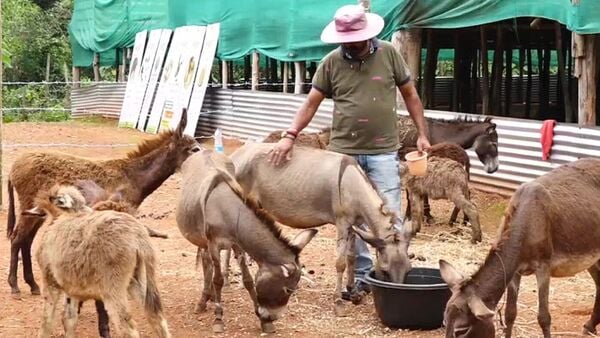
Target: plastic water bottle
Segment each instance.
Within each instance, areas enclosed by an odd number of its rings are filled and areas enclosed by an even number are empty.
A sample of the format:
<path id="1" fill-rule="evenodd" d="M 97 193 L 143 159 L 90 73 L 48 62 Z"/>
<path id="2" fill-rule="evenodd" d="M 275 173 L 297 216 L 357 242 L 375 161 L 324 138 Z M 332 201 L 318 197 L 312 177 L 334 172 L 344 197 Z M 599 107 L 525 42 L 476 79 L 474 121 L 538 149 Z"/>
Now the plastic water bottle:
<path id="1" fill-rule="evenodd" d="M 214 140 L 215 148 L 215 152 L 219 153 L 223 153 L 224 151 L 223 143 L 222 138 L 222 132 L 220 128 L 217 128 L 214 135 L 215 142 Z"/>

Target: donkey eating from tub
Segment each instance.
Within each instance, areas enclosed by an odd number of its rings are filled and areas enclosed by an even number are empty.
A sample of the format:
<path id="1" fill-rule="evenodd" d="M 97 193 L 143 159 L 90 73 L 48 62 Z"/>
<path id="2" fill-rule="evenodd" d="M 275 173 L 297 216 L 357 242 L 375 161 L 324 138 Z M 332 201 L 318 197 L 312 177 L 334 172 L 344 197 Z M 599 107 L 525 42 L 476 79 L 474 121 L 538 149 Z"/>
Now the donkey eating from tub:
<path id="1" fill-rule="evenodd" d="M 497 243 L 492 247 L 484 263 L 472 277 L 466 278 L 448 263 L 440 260 L 440 269 L 442 277 L 452 289 L 452 296 L 447 304 L 445 313 L 446 337 L 465 338 L 469 337 L 490 338 L 495 336 L 493 318 L 495 308 L 506 290 L 507 294 L 506 311 L 506 337 L 511 337 L 517 313 L 517 300 L 521 276 L 535 274 L 538 288 L 538 322 L 545 338 L 550 338 L 551 319 L 549 311 L 549 289 L 551 277 L 569 277 L 587 269 L 595 283 L 596 295 L 591 317 L 584 326 L 584 333 L 596 334 L 596 327 L 600 322 L 600 209 L 596 206 L 600 205 L 600 159 L 584 158 L 557 168 L 531 182 L 525 183 L 515 192 L 508 205 L 498 233 Z"/>

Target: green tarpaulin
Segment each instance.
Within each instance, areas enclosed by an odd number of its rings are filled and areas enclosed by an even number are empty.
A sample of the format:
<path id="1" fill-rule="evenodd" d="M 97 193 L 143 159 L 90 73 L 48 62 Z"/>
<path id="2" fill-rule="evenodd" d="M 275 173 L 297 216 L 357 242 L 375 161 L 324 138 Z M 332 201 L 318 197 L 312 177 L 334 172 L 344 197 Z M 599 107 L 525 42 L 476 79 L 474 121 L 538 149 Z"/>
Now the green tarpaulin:
<path id="1" fill-rule="evenodd" d="M 113 65 L 116 61 L 116 48 L 132 46 L 136 33 L 144 29 L 171 28 L 187 25 L 204 25 L 216 22 L 222 23 L 217 55 L 221 59 L 231 60 L 238 59 L 254 51 L 282 61 L 318 61 L 334 46 L 322 44 L 319 38 L 322 29 L 331 19 L 336 9 L 345 4 L 357 2 L 353 0 L 134 0 L 75 0 L 74 12 L 69 28 L 75 66 L 86 67 L 92 65 L 93 52 L 100 52 L 101 65 Z M 435 28 L 454 28 L 472 26 L 517 17 L 534 16 L 557 20 L 566 25 L 570 30 L 580 33 L 600 33 L 600 0 L 579 0 L 579 5 L 572 5 L 570 0 L 371 0 L 371 10 L 383 16 L 387 25 L 379 38 L 389 40 L 395 30 L 410 27 Z"/>

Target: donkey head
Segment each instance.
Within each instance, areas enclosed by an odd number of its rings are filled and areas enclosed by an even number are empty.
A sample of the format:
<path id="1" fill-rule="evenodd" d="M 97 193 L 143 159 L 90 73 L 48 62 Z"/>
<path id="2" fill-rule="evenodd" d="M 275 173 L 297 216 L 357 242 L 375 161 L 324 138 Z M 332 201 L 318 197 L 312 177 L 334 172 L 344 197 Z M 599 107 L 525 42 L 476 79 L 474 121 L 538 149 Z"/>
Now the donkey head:
<path id="1" fill-rule="evenodd" d="M 260 264 L 256 277 L 256 287 L 258 306 L 256 313 L 259 318 L 263 321 L 271 322 L 277 320 L 285 308 L 291 295 L 296 289 L 302 273 L 301 267 L 296 256 L 296 261 L 283 264 Z M 298 254 L 316 234 L 317 230 L 313 229 L 309 229 L 301 232 L 289 243 L 297 249 Z"/>
<path id="2" fill-rule="evenodd" d="M 193 137 L 183 134 L 187 124 L 187 109 L 184 107 L 179 125 L 173 133 L 169 142 L 168 147 L 170 155 L 168 160 L 178 168 L 180 168 L 182 163 L 192 154 L 202 149 L 200 145 Z"/>
<path id="3" fill-rule="evenodd" d="M 411 270 L 411 263 L 408 253 L 408 249 L 410 241 L 410 236 L 407 232 L 398 230 L 392 227 L 387 234 L 383 234 L 379 237 L 375 236 L 372 232 L 363 230 L 357 227 L 353 227 L 354 232 L 360 236 L 363 240 L 372 246 L 377 250 L 377 260 L 375 264 L 375 270 L 376 278 L 380 280 L 389 281 L 396 283 L 402 283 L 406 275 Z"/>
<path id="4" fill-rule="evenodd" d="M 476 293 L 473 286 L 467 283 L 465 277 L 450 264 L 443 260 L 439 261 L 441 275 L 452 291 L 452 295 L 447 304 L 444 316 L 444 320 L 446 328 L 446 338 L 465 338 L 476 337 L 487 338 L 491 338 L 495 337 L 495 329 L 493 321 L 494 311 L 490 310 Z"/>
<path id="5" fill-rule="evenodd" d="M 497 170 L 499 166 L 498 155 L 498 136 L 496 130 L 496 125 L 490 122 L 486 128 L 484 133 L 476 137 L 474 144 L 475 151 L 480 161 L 484 164 L 484 168 L 487 173 L 493 173 Z"/>

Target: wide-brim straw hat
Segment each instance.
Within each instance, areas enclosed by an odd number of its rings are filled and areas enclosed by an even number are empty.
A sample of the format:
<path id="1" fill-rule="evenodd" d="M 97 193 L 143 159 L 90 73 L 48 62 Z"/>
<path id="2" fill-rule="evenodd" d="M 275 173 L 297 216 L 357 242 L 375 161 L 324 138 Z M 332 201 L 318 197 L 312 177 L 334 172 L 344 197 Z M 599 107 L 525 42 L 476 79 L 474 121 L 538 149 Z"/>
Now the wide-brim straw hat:
<path id="1" fill-rule="evenodd" d="M 377 36 L 384 29 L 384 21 L 382 17 L 373 13 L 366 13 L 363 5 L 345 5 L 337 10 L 334 16 L 334 20 L 325 27 L 321 34 L 321 40 L 326 43 L 348 43 L 368 40 Z"/>

